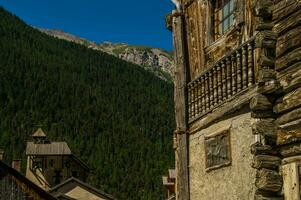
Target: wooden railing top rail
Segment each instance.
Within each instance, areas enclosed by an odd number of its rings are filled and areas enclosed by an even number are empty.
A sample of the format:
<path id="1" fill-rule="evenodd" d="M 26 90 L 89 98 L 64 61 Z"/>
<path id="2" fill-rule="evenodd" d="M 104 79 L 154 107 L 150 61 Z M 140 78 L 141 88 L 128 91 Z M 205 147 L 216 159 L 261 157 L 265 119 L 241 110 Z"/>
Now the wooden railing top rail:
<path id="1" fill-rule="evenodd" d="M 251 39 L 242 44 L 237 48 L 229 52 L 201 74 L 194 80 L 187 84 L 188 94 L 188 105 L 189 122 L 194 121 L 235 96 L 239 95 L 243 91 L 245 91 L 255 84 L 255 61 L 254 55 L 255 45 L 254 38 Z"/>
<path id="2" fill-rule="evenodd" d="M 216 66 L 217 65 L 224 61 L 228 58 L 233 54 L 239 50 L 243 47 L 248 45 L 251 42 L 255 41 L 255 36 L 252 37 L 247 41 L 243 43 L 233 50 L 231 50 L 225 54 L 222 58 L 219 59 L 215 62 L 209 67 L 206 69 L 200 74 L 190 82 L 189 81 L 188 86 L 192 85 L 193 84 L 197 81 Z"/>

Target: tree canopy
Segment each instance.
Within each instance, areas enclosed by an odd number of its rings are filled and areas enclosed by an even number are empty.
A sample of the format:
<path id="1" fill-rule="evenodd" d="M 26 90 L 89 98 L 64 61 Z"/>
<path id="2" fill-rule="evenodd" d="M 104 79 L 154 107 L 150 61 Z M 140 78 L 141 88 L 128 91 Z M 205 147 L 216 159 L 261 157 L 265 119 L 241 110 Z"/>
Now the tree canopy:
<path id="1" fill-rule="evenodd" d="M 27 25 L 15 16 L 0 8 L 0 132 L 0 147 L 5 150 L 7 160 L 22 157 L 25 163 L 25 146 L 31 135 L 37 128 L 41 127 L 53 141 L 66 141 L 74 152 L 94 170 L 89 179 L 89 183 L 120 199 L 162 199 L 163 194 L 162 190 L 161 175 L 165 173 L 168 168 L 174 166 L 174 160 L 172 146 L 172 134 L 174 127 L 173 94 L 173 85 L 163 81 L 139 66 L 126 62 L 102 52 L 92 50 L 80 45 L 48 36 Z"/>

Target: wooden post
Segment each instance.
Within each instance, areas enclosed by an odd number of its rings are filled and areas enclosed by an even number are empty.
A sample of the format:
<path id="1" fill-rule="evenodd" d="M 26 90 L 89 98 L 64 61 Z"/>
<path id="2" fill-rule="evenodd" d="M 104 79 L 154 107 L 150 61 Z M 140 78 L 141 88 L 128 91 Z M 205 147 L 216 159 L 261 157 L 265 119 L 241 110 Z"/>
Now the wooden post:
<path id="1" fill-rule="evenodd" d="M 249 43 L 248 44 L 248 86 L 254 85 L 253 84 L 254 75 L 253 72 L 254 68 L 253 61 L 253 49 L 252 42 L 251 42 Z"/>
<path id="2" fill-rule="evenodd" d="M 284 184 L 283 187 L 285 200 L 300 200 L 299 181 L 299 179 L 298 166 L 296 162 L 294 162 L 282 166 L 282 172 Z"/>
<path id="3" fill-rule="evenodd" d="M 227 85 L 226 74 L 226 65 L 225 61 L 222 61 L 222 94 L 223 100 L 224 102 L 227 98 L 227 87 L 226 83 Z"/>
<path id="4" fill-rule="evenodd" d="M 247 56 L 247 52 L 246 48 L 248 47 L 244 46 L 242 48 L 242 85 L 243 89 L 247 88 L 248 82 L 248 69 Z"/>
<path id="5" fill-rule="evenodd" d="M 205 98 L 205 81 L 203 75 L 201 78 L 201 88 L 202 102 L 202 113 L 205 112 L 206 108 L 206 107 L 205 103 L 206 105 Z"/>
<path id="6" fill-rule="evenodd" d="M 232 82 L 231 78 L 232 74 L 231 69 L 232 71 L 231 61 L 229 56 L 226 60 L 226 68 L 227 84 L 227 94 L 228 96 L 226 97 L 231 98 L 232 94 Z"/>
<path id="7" fill-rule="evenodd" d="M 197 116 L 201 114 L 202 110 L 202 98 L 201 83 L 202 85 L 200 78 L 197 82 L 198 97 L 198 107 L 197 105 L 198 109 L 197 112 Z"/>
<path id="8" fill-rule="evenodd" d="M 221 103 L 222 101 L 222 77 L 221 66 L 222 65 L 218 64 L 217 69 L 217 77 L 218 81 L 217 79 L 218 84 L 217 82 L 218 86 L 217 86 L 218 88 L 218 103 Z"/>
<path id="9" fill-rule="evenodd" d="M 237 92 L 240 92 L 242 88 L 242 82 L 241 84 L 242 79 L 241 72 L 242 74 L 241 67 L 241 55 L 239 51 L 236 52 L 237 64 L 236 62 L 237 70 Z"/>
<path id="10" fill-rule="evenodd" d="M 209 100 L 210 102 L 209 95 L 209 83 L 208 79 L 209 81 L 208 77 L 208 73 L 206 73 L 205 76 L 205 95 L 206 107 L 206 111 L 210 110 L 210 105 Z"/>
<path id="11" fill-rule="evenodd" d="M 192 118 L 192 85 L 189 85 L 188 88 L 188 105 L 187 103 L 188 107 L 188 112 L 189 118 Z"/>
<path id="12" fill-rule="evenodd" d="M 235 95 L 236 93 L 236 79 L 237 81 L 236 75 L 236 71 L 237 73 L 236 68 L 236 63 L 235 54 L 233 53 L 231 57 L 232 67 L 232 95 Z"/>
<path id="13" fill-rule="evenodd" d="M 213 91 L 214 93 L 213 84 L 213 75 L 211 69 L 209 72 L 209 91 L 210 95 L 209 100 L 210 108 L 213 108 L 214 104 L 214 96 Z"/>
<path id="14" fill-rule="evenodd" d="M 213 81 L 214 95 L 214 105 L 215 107 L 218 103 L 218 93 L 217 89 L 218 85 L 217 80 L 217 72 L 216 65 L 213 69 Z"/>
<path id="15" fill-rule="evenodd" d="M 176 158 L 176 171 L 177 175 L 176 180 L 176 200 L 189 200 L 189 185 L 188 162 L 188 139 L 187 130 L 188 126 L 187 109 L 187 93 L 186 89 L 187 83 L 187 70 L 186 55 L 185 46 L 184 25 L 184 21 L 182 13 L 175 12 L 173 19 L 173 28 L 175 55 L 175 62 L 176 66 L 175 73 L 175 95 L 174 93 L 175 102 L 176 134 L 177 141 Z"/>

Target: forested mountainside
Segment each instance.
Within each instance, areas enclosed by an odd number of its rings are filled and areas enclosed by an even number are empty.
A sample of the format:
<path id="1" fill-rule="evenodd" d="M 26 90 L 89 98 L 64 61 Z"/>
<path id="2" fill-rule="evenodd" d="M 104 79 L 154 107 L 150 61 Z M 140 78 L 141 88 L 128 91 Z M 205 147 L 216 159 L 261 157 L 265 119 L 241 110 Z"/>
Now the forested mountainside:
<path id="1" fill-rule="evenodd" d="M 100 44 L 96 44 L 96 43 L 65 32 L 59 30 L 55 30 L 38 28 L 40 31 L 57 38 L 66 40 L 81 44 L 93 49 L 103 51 L 110 54 L 127 61 L 137 64 L 147 70 L 153 73 L 157 76 L 164 80 L 171 82 L 173 78 L 174 74 L 174 63 L 172 53 L 165 51 L 161 49 L 148 47 L 144 46 L 135 46 L 122 43 L 117 43 L 105 42 Z"/>
<path id="2" fill-rule="evenodd" d="M 168 168 L 174 166 L 174 159 L 172 151 L 172 134 L 174 127 L 173 94 L 173 85 L 162 80 L 139 66 L 122 60 L 103 52 L 90 49 L 82 45 L 51 37 L 27 25 L 15 16 L 0 8 L 0 144 L 0 148 L 4 149 L 6 162 L 10 162 L 10 159 L 22 157 L 25 165 L 25 158 L 24 153 L 26 142 L 37 128 L 41 127 L 53 141 L 62 140 L 67 141 L 73 152 L 89 165 L 94 170 L 89 179 L 91 184 L 122 200 L 162 199 L 163 194 L 162 190 L 161 175 L 165 173 Z"/>

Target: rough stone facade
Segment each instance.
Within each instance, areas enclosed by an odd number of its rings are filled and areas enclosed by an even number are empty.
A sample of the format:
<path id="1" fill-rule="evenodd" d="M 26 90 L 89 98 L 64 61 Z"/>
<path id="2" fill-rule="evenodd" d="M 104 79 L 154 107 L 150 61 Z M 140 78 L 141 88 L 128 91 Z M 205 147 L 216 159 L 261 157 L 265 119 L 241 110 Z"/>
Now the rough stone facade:
<path id="1" fill-rule="evenodd" d="M 174 37 L 176 63 L 175 78 L 175 103 L 177 128 L 175 132 L 175 145 L 177 178 L 176 185 L 176 197 L 180 200 L 214 199 L 219 200 L 225 199 L 288 200 L 300 200 L 301 148 L 301 65 L 301 0 L 230 0 L 226 1 L 196 0 L 182 0 L 170 18 Z M 233 13 L 234 20 L 226 33 L 216 39 L 216 23 L 223 22 Z M 234 4 L 234 12 L 219 20 L 215 20 L 219 12 L 229 6 L 229 2 Z"/>
<path id="2" fill-rule="evenodd" d="M 222 120 L 214 124 L 207 128 L 203 129 L 189 137 L 189 165 L 190 195 L 191 199 L 217 199 L 232 200 L 253 199 L 255 191 L 254 180 L 256 175 L 256 171 L 250 167 L 253 159 L 250 153 L 250 146 L 254 143 L 255 139 L 251 129 L 252 119 L 250 113 L 243 113 L 228 119 Z M 207 172 L 205 166 L 204 137 L 210 135 L 217 133 L 224 130 L 230 130 L 231 140 L 232 160 L 230 166 L 220 167 L 222 168 L 214 170 Z"/>

